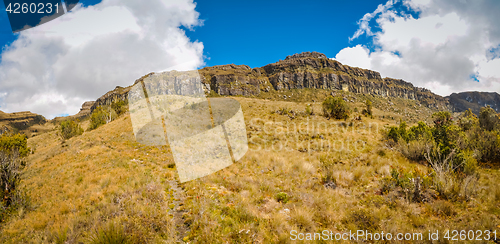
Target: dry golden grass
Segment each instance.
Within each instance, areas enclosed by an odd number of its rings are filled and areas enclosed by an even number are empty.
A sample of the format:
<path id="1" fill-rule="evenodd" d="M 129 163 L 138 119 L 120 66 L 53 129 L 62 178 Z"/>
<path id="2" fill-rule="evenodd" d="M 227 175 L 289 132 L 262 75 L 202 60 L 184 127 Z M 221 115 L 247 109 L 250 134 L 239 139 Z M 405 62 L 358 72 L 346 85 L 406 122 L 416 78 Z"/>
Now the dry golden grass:
<path id="1" fill-rule="evenodd" d="M 452 229 L 498 229 L 500 210 L 499 172 L 495 169 L 480 169 L 479 193 L 467 202 L 455 203 L 442 200 L 413 204 L 399 195 L 380 195 L 382 177 L 390 176 L 391 166 L 409 170 L 417 168 L 425 172 L 425 166 L 409 162 L 398 152 L 382 144 L 382 132 L 387 125 L 395 125 L 397 119 L 379 119 L 388 116 L 398 118 L 406 115 L 390 111 L 380 105 L 384 98 L 374 102 L 374 119 L 363 117 L 361 121 L 354 120 L 340 121 L 328 120 L 321 116 L 321 104 L 319 99 L 314 102 L 248 98 L 236 98 L 242 105 L 245 117 L 250 150 L 240 161 L 214 174 L 182 184 L 180 189 L 174 189 L 170 183 L 178 177 L 175 168 L 167 167 L 174 162 L 168 147 L 146 147 L 135 142 L 129 116 L 125 115 L 108 124 L 62 143 L 55 130 L 29 139 L 29 145 L 36 148 L 36 153 L 30 156 L 23 183 L 32 199 L 32 209 L 19 211 L 1 226 L 0 241 L 4 243 L 57 243 L 60 239 L 70 243 L 89 242 L 97 229 L 102 229 L 110 223 L 117 223 L 137 243 L 174 242 L 182 238 L 186 243 L 291 243 L 290 231 L 319 232 L 326 230 L 338 233 L 364 228 L 394 233 Z M 324 187 L 327 174 L 336 185 L 335 189 Z M 306 104 L 312 104 L 315 115 L 304 115 Z M 292 116 L 275 113 L 282 108 L 293 111 Z M 360 95 L 351 106 L 362 106 L 364 97 Z M 415 101 L 399 101 L 398 106 L 408 106 Z"/>
<path id="2" fill-rule="evenodd" d="M 305 110 L 306 103 L 268 100 L 264 102 L 256 99 L 238 98 L 244 109 L 251 149 L 241 161 L 224 170 L 199 180 L 188 182 L 186 186 L 194 196 L 187 205 L 193 215 L 193 225 L 190 240 L 222 243 L 229 242 L 286 243 L 291 242 L 290 230 L 302 232 L 318 232 L 329 230 L 338 233 L 365 228 L 393 233 L 418 232 L 424 233 L 428 230 L 463 229 L 495 229 L 499 222 L 497 213 L 491 212 L 498 210 L 498 199 L 494 200 L 487 191 L 477 195 L 474 200 L 462 203 L 448 203 L 443 209 L 456 214 L 440 215 L 433 209 L 441 209 L 440 202 L 412 203 L 399 196 L 380 195 L 381 179 L 390 175 L 391 166 L 398 166 L 409 170 L 416 168 L 425 171 L 425 166 L 411 163 L 399 153 L 383 145 L 381 132 L 388 122 L 363 117 L 361 122 L 353 120 L 353 126 L 344 127 L 340 122 L 330 126 L 329 121 L 320 116 L 294 116 L 280 115 L 273 112 L 283 108 L 296 112 Z M 346 145 L 350 142 L 361 141 L 358 148 L 345 146 L 343 150 L 332 150 L 319 143 L 327 140 L 342 142 Z M 326 173 L 325 167 L 332 172 L 337 188 L 331 189 L 323 187 L 322 176 Z M 498 176 L 495 172 L 481 183 L 487 189 L 492 190 Z M 314 129 L 298 129 L 291 124 L 314 123 Z M 285 192 L 289 198 L 288 202 L 278 202 L 275 195 Z M 320 103 L 313 103 L 314 112 L 320 111 Z M 382 113 L 379 109 L 375 109 L 375 118 Z M 329 127 L 317 126 L 326 122 Z M 224 194 L 216 193 L 224 188 Z M 486 169 L 481 174 L 488 174 Z"/>
<path id="3" fill-rule="evenodd" d="M 129 118 L 126 116 L 96 130 L 63 142 L 55 130 L 51 132 L 29 139 L 30 147 L 36 147 L 36 153 L 30 156 L 22 184 L 27 190 L 31 198 L 33 209 L 14 216 L 2 227 L 2 242 L 19 243 L 51 243 L 63 238 L 71 243 L 78 241 L 87 242 L 94 232 L 109 221 L 117 221 L 127 234 L 139 241 L 151 242 L 157 239 L 173 240 L 175 229 L 169 211 L 169 205 L 172 201 L 168 192 L 169 186 L 166 181 L 174 179 L 175 171 L 166 167 L 172 160 L 167 148 L 144 147 L 134 142 Z"/>

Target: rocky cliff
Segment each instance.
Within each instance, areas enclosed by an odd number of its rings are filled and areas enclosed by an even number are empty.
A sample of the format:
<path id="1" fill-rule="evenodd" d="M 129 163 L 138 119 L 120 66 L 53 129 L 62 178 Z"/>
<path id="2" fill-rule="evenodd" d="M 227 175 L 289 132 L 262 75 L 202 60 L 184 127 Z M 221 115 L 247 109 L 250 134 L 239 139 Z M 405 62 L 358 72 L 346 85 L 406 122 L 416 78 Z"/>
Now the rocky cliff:
<path id="1" fill-rule="evenodd" d="M 284 60 L 258 68 L 252 69 L 245 65 L 226 65 L 203 68 L 199 71 L 210 90 L 221 95 L 257 95 L 262 92 L 309 88 L 335 90 L 342 90 L 357 93 L 377 95 L 387 97 L 397 97 L 422 101 L 425 106 L 441 109 L 449 109 L 447 100 L 423 88 L 414 87 L 411 83 L 396 79 L 382 78 L 378 72 L 344 65 L 337 61 L 329 59 L 323 54 L 315 52 L 307 52 L 289 56 Z"/>
<path id="2" fill-rule="evenodd" d="M 306 52 L 289 56 L 275 63 L 252 69 L 246 65 L 222 65 L 202 68 L 199 72 L 206 94 L 256 96 L 262 93 L 294 89 L 312 88 L 316 89 L 341 90 L 356 93 L 370 94 L 385 97 L 393 97 L 417 100 L 425 106 L 436 109 L 462 111 L 470 107 L 466 104 L 457 102 L 449 103 L 448 98 L 454 101 L 455 95 L 446 98 L 435 94 L 426 89 L 415 87 L 410 83 L 400 79 L 382 78 L 379 72 L 344 65 L 337 61 L 329 59 L 323 54 L 316 52 Z M 125 88 L 117 87 L 96 100 L 90 110 L 93 111 L 97 106 L 108 105 L 117 100 L 126 100 L 131 86 Z M 493 103 L 491 99 L 470 100 L 480 105 Z M 156 74 L 150 73 L 135 81 L 134 85 L 145 78 Z M 500 103 L 494 102 L 495 106 Z"/>
<path id="3" fill-rule="evenodd" d="M 90 111 L 92 111 L 98 107 L 98 106 L 109 105 L 117 101 L 124 101 L 128 102 L 128 94 L 133 85 L 125 88 L 118 86 L 113 90 L 108 92 L 104 95 L 97 99 L 93 104 L 90 109 Z M 134 85 L 146 78 L 154 74 L 155 73 L 150 73 L 146 75 L 145 75 L 134 82 Z"/>

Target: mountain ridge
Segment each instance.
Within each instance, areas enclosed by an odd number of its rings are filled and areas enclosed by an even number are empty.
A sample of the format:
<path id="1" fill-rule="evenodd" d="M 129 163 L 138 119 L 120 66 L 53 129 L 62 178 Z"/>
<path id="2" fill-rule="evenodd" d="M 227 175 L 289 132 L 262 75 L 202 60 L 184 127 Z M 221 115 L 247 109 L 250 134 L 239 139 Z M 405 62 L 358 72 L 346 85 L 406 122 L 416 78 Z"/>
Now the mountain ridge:
<path id="1" fill-rule="evenodd" d="M 19 112 L 7 113 L 0 111 L 0 135 L 7 132 L 14 130 L 24 130 L 33 125 L 45 123 L 47 121 L 46 118 L 41 115 L 26 111 Z"/>
<path id="2" fill-rule="evenodd" d="M 474 114 L 479 114 L 481 107 L 489 106 L 493 108 L 497 113 L 500 111 L 500 94 L 493 92 L 486 92 L 470 91 L 466 91 L 468 92 L 453 93 L 446 97 L 452 105 L 454 111 L 460 112 L 466 110 L 470 108 Z"/>
<path id="3" fill-rule="evenodd" d="M 429 108 L 459 112 L 466 111 L 470 107 L 464 106 L 462 95 L 439 96 L 428 89 L 414 86 L 413 84 L 402 79 L 396 79 L 387 77 L 382 78 L 379 72 L 361 68 L 345 65 L 335 60 L 330 59 L 324 54 L 317 52 L 304 52 L 287 56 L 285 59 L 260 67 L 252 68 L 247 65 L 226 64 L 207 67 L 198 70 L 206 93 L 214 95 L 246 96 L 255 97 L 263 93 L 274 91 L 280 92 L 288 90 L 309 88 L 330 90 L 334 91 L 341 90 L 356 93 L 368 94 L 385 97 L 391 97 L 417 100 L 423 105 Z M 94 110 L 97 106 L 108 105 L 115 101 L 122 100 L 126 101 L 128 92 L 133 85 L 126 87 L 118 87 L 98 98 L 92 106 L 90 111 Z M 136 80 L 134 84 L 156 73 L 152 72 Z M 474 113 L 479 114 L 479 107 L 473 105 L 472 109 Z M 494 108 L 498 112 L 500 103 L 499 99 Z M 492 103 L 490 99 L 486 99 L 486 104 Z M 500 97 L 495 91 L 490 93 Z M 484 92 L 474 92 L 479 95 Z"/>
<path id="4" fill-rule="evenodd" d="M 206 67 L 198 70 L 206 93 L 215 95 L 246 96 L 258 96 L 263 93 L 274 91 L 279 92 L 295 89 L 303 89 L 308 88 L 330 90 L 334 91 L 341 90 L 356 93 L 368 94 L 385 97 L 391 97 L 417 100 L 424 106 L 435 109 L 461 112 L 470 108 L 477 115 L 481 106 L 490 105 L 498 112 L 500 108 L 500 95 L 495 92 L 479 92 L 475 91 L 455 93 L 445 97 L 438 95 L 427 89 L 414 86 L 411 82 L 387 77 L 382 78 L 379 72 L 361 68 L 345 65 L 335 60 L 330 59 L 324 54 L 317 52 L 304 52 L 287 56 L 284 60 L 254 68 L 244 65 L 229 64 Z M 53 121 L 60 121 L 68 119 L 83 119 L 99 106 L 108 105 L 118 100 L 128 101 L 128 93 L 133 85 L 127 87 L 119 86 L 96 99 L 96 101 L 88 101 L 83 104 L 81 110 L 75 115 L 64 117 L 55 117 Z M 18 112 L 16 116 L 22 126 L 29 124 L 33 117 L 30 112 Z M 0 122 L 7 123 L 11 120 L 4 113 L 0 111 Z M 134 84 L 156 73 L 152 72 L 136 80 Z M 20 113 L 30 113 L 19 117 Z"/>

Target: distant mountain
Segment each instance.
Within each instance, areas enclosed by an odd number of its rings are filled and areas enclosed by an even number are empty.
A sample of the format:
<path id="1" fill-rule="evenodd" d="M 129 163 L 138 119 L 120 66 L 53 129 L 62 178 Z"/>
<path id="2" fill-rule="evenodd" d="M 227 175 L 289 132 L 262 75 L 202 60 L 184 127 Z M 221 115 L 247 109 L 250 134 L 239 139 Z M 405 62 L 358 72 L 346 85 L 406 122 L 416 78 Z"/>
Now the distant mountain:
<path id="1" fill-rule="evenodd" d="M 27 111 L 23 112 L 6 113 L 0 110 L 0 134 L 13 129 L 22 130 L 26 129 L 31 126 L 37 124 L 44 124 L 47 120 L 41 115 L 35 114 Z"/>
<path id="2" fill-rule="evenodd" d="M 492 107 L 495 111 L 500 112 L 500 94 L 493 92 L 483 92 L 471 91 L 473 92 L 468 92 L 454 93 L 446 97 L 448 99 L 451 106 L 455 112 L 461 112 L 466 110 L 470 108 L 475 114 L 479 114 L 480 108 L 483 107 L 488 106 Z"/>

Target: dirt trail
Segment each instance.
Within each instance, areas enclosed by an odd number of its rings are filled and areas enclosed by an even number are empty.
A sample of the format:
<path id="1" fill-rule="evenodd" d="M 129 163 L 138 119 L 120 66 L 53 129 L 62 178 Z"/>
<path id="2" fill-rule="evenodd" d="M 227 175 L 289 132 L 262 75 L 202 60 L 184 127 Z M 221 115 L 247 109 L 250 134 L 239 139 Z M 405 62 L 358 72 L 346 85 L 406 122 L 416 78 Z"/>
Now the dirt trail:
<path id="1" fill-rule="evenodd" d="M 170 193 L 173 198 L 173 208 L 170 206 L 169 214 L 173 215 L 173 219 L 175 226 L 177 238 L 177 242 L 184 243 L 183 239 L 187 234 L 191 230 L 186 224 L 182 215 L 188 212 L 184 209 L 184 205 L 185 195 L 184 190 L 177 184 L 179 183 L 175 180 L 168 181 L 171 191 Z"/>

